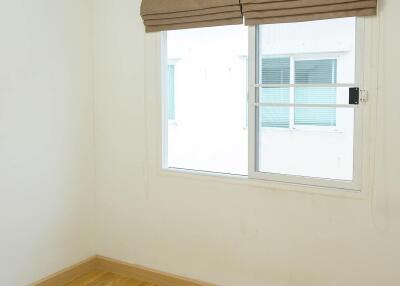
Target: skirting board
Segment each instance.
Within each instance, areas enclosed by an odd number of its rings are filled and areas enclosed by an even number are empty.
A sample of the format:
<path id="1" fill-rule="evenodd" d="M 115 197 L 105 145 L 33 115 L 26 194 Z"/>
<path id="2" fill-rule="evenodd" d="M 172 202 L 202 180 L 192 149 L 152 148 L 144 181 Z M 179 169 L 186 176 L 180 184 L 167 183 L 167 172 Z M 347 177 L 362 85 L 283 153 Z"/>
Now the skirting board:
<path id="1" fill-rule="evenodd" d="M 97 259 L 96 255 L 86 260 L 65 269 L 50 276 L 39 281 L 29 285 L 30 286 L 61 286 L 66 284 L 96 269 Z"/>
<path id="2" fill-rule="evenodd" d="M 73 266 L 67 268 L 38 282 L 34 283 L 28 286 L 62 286 L 72 281 L 77 278 L 97 269 L 113 273 L 132 278 L 135 278 L 151 282 L 165 286 L 215 286 L 217 285 L 202 282 L 178 276 L 136 265 L 100 256 L 95 256 Z"/>

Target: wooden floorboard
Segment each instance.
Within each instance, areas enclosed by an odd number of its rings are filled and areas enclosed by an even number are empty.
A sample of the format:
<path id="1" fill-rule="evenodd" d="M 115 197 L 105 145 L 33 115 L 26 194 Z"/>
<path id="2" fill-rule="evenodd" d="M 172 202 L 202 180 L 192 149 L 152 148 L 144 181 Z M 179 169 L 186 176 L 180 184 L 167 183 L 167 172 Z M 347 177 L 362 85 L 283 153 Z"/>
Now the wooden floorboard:
<path id="1" fill-rule="evenodd" d="M 164 285 L 151 284 L 153 283 L 138 280 L 133 278 L 129 278 L 116 274 L 99 270 L 95 270 L 81 277 L 76 279 L 64 286 L 162 286 Z"/>
<path id="2" fill-rule="evenodd" d="M 217 285 L 202 282 L 155 270 L 101 256 L 96 256 L 60 271 L 37 282 L 30 284 L 30 286 L 215 286 Z"/>

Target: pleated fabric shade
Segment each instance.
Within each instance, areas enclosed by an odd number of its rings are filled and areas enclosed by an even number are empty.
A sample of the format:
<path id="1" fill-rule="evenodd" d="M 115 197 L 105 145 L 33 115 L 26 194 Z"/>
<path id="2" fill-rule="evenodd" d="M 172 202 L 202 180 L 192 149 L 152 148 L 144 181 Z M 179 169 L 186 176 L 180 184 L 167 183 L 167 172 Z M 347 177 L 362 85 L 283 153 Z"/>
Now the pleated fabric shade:
<path id="1" fill-rule="evenodd" d="M 146 32 L 162 31 L 169 30 L 215 26 L 239 24 L 243 24 L 243 17 L 241 10 L 240 0 L 143 0 L 141 7 L 141 15 L 146 28 Z"/>
<path id="2" fill-rule="evenodd" d="M 376 15 L 377 11 L 377 0 L 240 0 L 242 6 L 242 10 L 245 20 L 245 25 L 282 23 L 307 21 L 346 17 L 363 16 L 367 16 Z"/>
<path id="3" fill-rule="evenodd" d="M 203 27 L 226 25 L 242 24 L 244 19 L 246 25 L 265 24 L 296 22 L 318 20 L 335 18 L 376 15 L 377 11 L 377 0 L 142 0 L 141 13 L 147 32 Z"/>

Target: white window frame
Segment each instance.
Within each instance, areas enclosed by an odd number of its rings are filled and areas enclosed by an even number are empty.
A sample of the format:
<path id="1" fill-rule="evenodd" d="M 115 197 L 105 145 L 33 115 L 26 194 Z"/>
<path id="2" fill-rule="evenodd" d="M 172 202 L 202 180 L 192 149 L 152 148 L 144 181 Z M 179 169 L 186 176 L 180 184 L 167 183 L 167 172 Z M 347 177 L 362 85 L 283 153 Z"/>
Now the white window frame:
<path id="1" fill-rule="evenodd" d="M 356 191 L 360 191 L 362 186 L 362 148 L 363 116 L 363 103 L 357 106 L 343 105 L 342 108 L 354 108 L 355 112 L 353 146 L 353 180 L 349 181 L 310 177 L 291 175 L 267 173 L 258 171 L 258 160 L 259 156 L 258 151 L 258 127 L 257 108 L 261 105 L 255 101 L 261 86 L 258 71 L 259 73 L 258 65 L 260 65 L 259 52 L 259 26 L 250 26 L 249 29 L 249 119 L 248 170 L 249 168 L 248 177 L 254 179 L 295 184 L 316 186 Z M 355 83 L 336 84 L 337 87 L 358 87 L 363 90 L 363 81 L 364 75 L 363 70 L 363 52 L 362 45 L 364 37 L 364 18 L 356 18 L 356 44 Z M 295 87 L 295 84 L 289 84 L 290 87 Z"/>
<path id="2" fill-rule="evenodd" d="M 225 183 L 229 182 L 234 183 L 245 184 L 253 186 L 262 186 L 282 189 L 302 191 L 307 190 L 313 193 L 321 191 L 334 191 L 330 194 L 336 195 L 337 191 L 350 191 L 349 197 L 362 189 L 362 183 L 367 181 L 363 175 L 366 175 L 370 171 L 363 168 L 362 154 L 365 157 L 368 153 L 362 143 L 364 142 L 363 122 L 367 118 L 363 118 L 363 103 L 355 107 L 355 122 L 357 122 L 354 131 L 354 156 L 353 181 L 332 180 L 298 176 L 272 174 L 257 172 L 256 163 L 256 128 L 255 105 L 250 103 L 255 102 L 255 97 L 256 89 L 255 85 L 256 63 L 256 57 L 257 53 L 256 48 L 256 26 L 249 26 L 249 33 L 248 76 L 248 118 L 249 140 L 248 175 L 246 176 L 185 169 L 179 169 L 168 167 L 168 120 L 166 120 L 166 82 L 165 80 L 166 76 L 165 67 L 168 61 L 166 53 L 167 41 L 166 32 L 160 33 L 158 38 L 160 42 L 160 49 L 158 53 L 161 64 L 160 72 L 161 76 L 160 94 L 161 122 L 160 152 L 159 166 L 161 166 L 161 174 L 187 177 L 191 178 L 219 180 Z M 356 86 L 363 90 L 365 76 L 370 79 L 376 80 L 374 73 L 365 75 L 364 70 L 364 51 L 365 23 L 366 19 L 358 16 L 356 30 Z M 372 33 L 367 36 L 369 42 L 377 36 L 376 21 L 368 21 L 368 28 Z M 375 88 L 375 83 L 370 83 L 368 87 Z M 369 49 L 376 47 L 369 47 L 368 53 L 372 53 Z M 368 131 L 366 136 L 371 132 Z"/>

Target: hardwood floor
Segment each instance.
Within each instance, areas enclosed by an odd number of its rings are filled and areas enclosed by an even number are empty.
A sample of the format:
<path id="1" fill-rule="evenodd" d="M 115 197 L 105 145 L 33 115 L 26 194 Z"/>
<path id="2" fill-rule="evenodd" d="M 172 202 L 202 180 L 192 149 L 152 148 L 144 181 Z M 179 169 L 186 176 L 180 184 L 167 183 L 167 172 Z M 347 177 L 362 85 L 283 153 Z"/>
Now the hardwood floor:
<path id="1" fill-rule="evenodd" d="M 89 273 L 73 281 L 65 286 L 163 286 L 161 285 L 153 284 L 149 282 L 141 281 L 133 278 L 129 278 L 125 277 L 112 273 L 99 270 L 94 271 Z"/>

